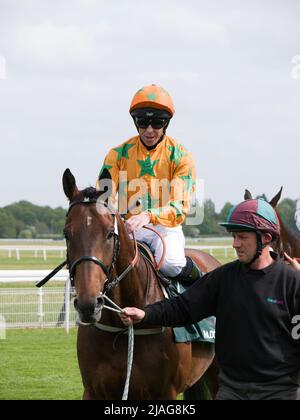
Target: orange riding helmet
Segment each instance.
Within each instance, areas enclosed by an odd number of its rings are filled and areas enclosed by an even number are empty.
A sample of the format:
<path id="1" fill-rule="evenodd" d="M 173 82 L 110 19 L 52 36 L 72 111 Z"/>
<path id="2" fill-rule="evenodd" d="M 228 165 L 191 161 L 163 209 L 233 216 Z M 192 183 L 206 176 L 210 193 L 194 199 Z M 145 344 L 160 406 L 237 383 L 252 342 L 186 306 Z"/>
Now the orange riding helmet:
<path id="1" fill-rule="evenodd" d="M 171 97 L 167 91 L 161 87 L 153 84 L 149 86 L 144 87 L 137 92 L 134 96 L 130 108 L 130 114 L 134 117 L 138 110 L 147 108 L 160 110 L 165 111 L 169 114 L 169 118 L 172 118 L 175 112 L 173 101 Z"/>

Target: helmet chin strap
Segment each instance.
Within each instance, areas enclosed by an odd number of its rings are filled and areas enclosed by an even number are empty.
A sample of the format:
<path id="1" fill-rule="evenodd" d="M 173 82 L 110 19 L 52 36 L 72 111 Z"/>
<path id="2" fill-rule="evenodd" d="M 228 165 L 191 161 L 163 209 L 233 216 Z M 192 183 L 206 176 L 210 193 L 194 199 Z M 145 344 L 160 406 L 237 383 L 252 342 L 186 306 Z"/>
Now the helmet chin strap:
<path id="1" fill-rule="evenodd" d="M 248 266 L 250 266 L 262 255 L 263 249 L 265 249 L 268 244 L 263 244 L 262 237 L 262 232 L 260 231 L 256 231 L 257 241 L 257 248 L 256 253 L 254 257 L 251 261 L 252 262 L 247 263 Z"/>

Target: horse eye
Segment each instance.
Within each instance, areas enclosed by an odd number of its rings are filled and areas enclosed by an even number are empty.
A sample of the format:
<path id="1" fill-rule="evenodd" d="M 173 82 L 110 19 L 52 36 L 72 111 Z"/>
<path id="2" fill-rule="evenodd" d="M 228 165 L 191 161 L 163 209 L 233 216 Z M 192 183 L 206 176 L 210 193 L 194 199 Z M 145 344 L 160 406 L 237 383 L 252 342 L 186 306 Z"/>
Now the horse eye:
<path id="1" fill-rule="evenodd" d="M 114 234 L 113 230 L 112 232 L 109 232 L 107 236 L 108 241 L 109 240 L 113 238 Z"/>

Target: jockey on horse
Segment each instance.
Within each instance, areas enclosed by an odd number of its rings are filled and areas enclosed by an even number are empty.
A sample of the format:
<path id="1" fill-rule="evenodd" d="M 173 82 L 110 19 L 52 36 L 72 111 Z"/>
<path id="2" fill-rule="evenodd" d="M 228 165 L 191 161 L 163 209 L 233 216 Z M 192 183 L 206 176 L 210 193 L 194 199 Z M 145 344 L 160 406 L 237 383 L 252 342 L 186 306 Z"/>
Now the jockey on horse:
<path id="1" fill-rule="evenodd" d="M 104 165 L 99 175 L 98 186 L 108 178 L 112 180 L 113 190 L 109 194 L 114 198 L 118 192 L 119 212 L 126 215 L 126 228 L 129 234 L 135 233 L 136 239 L 148 245 L 155 258 L 156 262 L 160 261 L 163 253 L 163 248 L 161 240 L 153 231 L 145 230 L 144 226 L 152 227 L 162 236 L 166 244 L 166 253 L 161 273 L 165 276 L 187 284 L 191 284 L 202 276 L 202 272 L 191 258 L 185 256 L 185 239 L 183 234 L 182 225 L 190 209 L 191 198 L 196 182 L 196 173 L 193 158 L 182 145 L 166 134 L 167 129 L 175 111 L 172 99 L 166 90 L 155 85 L 150 85 L 141 89 L 134 95 L 130 108 L 130 112 L 139 135 L 132 138 L 109 152 L 105 159 Z M 142 208 L 136 206 L 138 199 L 141 204 Z M 126 214 L 131 207 L 135 207 L 130 213 Z"/>

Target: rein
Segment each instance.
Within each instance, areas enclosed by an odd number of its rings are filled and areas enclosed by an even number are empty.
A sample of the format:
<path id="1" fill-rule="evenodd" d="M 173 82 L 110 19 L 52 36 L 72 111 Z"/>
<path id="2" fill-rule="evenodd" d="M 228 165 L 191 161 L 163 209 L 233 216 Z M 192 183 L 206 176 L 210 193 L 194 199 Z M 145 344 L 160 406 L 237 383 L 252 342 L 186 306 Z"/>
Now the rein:
<path id="1" fill-rule="evenodd" d="M 159 263 L 155 265 L 156 270 L 159 272 L 164 262 L 166 253 L 166 244 L 163 238 L 160 234 L 159 232 L 154 229 L 147 226 L 144 226 L 143 228 L 150 231 L 154 232 L 160 239 L 162 243 L 163 249 L 163 251 L 161 259 Z"/>
<path id="2" fill-rule="evenodd" d="M 137 243 L 133 233 L 133 237 L 135 249 L 135 255 L 132 261 L 122 274 L 111 281 L 108 281 L 112 271 L 116 264 L 120 249 L 120 245 L 117 232 L 116 219 L 115 222 L 115 229 L 114 238 L 115 242 L 114 247 L 114 253 L 111 265 L 110 267 L 106 266 L 103 261 L 98 258 L 94 256 L 84 256 L 79 258 L 72 263 L 70 262 L 67 248 L 67 259 L 57 267 L 49 274 L 42 280 L 35 285 L 39 288 L 46 284 L 50 280 L 61 270 L 67 265 L 69 269 L 71 284 L 74 288 L 74 281 L 77 267 L 84 262 L 92 262 L 97 265 L 102 269 L 106 276 L 104 287 L 104 293 L 106 293 L 118 286 L 121 281 L 135 266 L 138 260 L 139 255 Z M 88 205 L 100 203 L 96 199 L 89 199 L 91 200 L 80 201 L 76 201 L 71 203 L 66 217 L 68 216 L 72 208 L 78 205 Z M 100 204 L 102 204 L 110 210 L 111 214 L 115 216 L 110 206 L 106 203 L 101 201 Z"/>
<path id="3" fill-rule="evenodd" d="M 56 274 L 66 266 L 69 268 L 70 279 L 72 287 L 74 287 L 74 280 L 77 267 L 84 262 L 92 262 L 97 265 L 102 269 L 106 276 L 104 287 L 104 295 L 118 286 L 120 282 L 124 279 L 135 266 L 137 263 L 139 255 L 137 242 L 134 233 L 132 233 L 135 250 L 135 255 L 132 261 L 122 274 L 109 282 L 109 278 L 114 267 L 115 267 L 120 250 L 120 245 L 117 232 L 116 218 L 115 220 L 115 229 L 114 238 L 115 242 L 113 259 L 110 267 L 106 266 L 100 259 L 94 256 L 84 256 L 79 258 L 72 263 L 70 262 L 67 249 L 67 259 L 46 276 L 45 278 L 36 284 L 36 287 L 40 288 L 53 278 Z M 68 216 L 72 208 L 78 205 L 102 204 L 109 209 L 111 214 L 115 217 L 113 209 L 105 202 L 94 199 L 88 199 L 90 200 L 76 201 L 70 204 L 66 217 Z M 144 228 L 157 234 L 157 236 L 161 239 L 163 247 L 163 253 L 160 261 L 155 268 L 159 271 L 163 264 L 166 253 L 166 245 L 162 236 L 155 230 L 146 226 Z"/>

